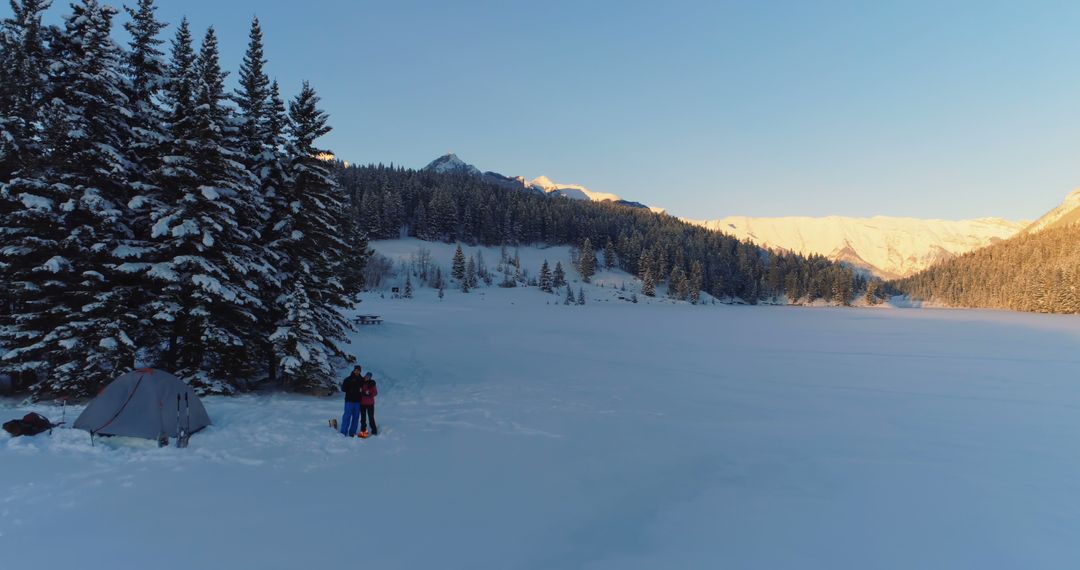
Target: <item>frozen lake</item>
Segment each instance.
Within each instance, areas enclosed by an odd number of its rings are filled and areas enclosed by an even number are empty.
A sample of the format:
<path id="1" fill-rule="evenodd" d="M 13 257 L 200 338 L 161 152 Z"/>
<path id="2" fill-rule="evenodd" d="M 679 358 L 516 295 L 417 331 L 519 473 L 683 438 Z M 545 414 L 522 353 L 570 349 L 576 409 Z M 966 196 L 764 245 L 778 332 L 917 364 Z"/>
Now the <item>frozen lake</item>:
<path id="1" fill-rule="evenodd" d="M 487 289 L 485 295 L 450 292 L 442 303 L 427 289 L 412 301 L 371 299 L 362 310 L 386 316 L 386 325 L 361 329 L 352 348 L 380 383 L 377 417 L 385 433 L 371 440 L 346 440 L 326 428 L 327 418 L 341 415 L 339 400 L 274 395 L 205 400 L 215 425 L 192 439 L 191 449 L 159 449 L 119 441 L 91 448 L 86 433 L 60 429 L 50 437 L 10 439 L 0 434 L 0 553 L 12 567 L 33 563 L 56 567 L 244 567 L 276 569 L 356 565 L 375 568 L 618 568 L 1062 568 L 1080 565 L 1080 318 L 990 312 L 646 305 L 601 300 L 609 292 L 597 288 L 587 307 L 565 307 L 536 291 Z M 5 402 L 0 421 L 23 411 Z"/>

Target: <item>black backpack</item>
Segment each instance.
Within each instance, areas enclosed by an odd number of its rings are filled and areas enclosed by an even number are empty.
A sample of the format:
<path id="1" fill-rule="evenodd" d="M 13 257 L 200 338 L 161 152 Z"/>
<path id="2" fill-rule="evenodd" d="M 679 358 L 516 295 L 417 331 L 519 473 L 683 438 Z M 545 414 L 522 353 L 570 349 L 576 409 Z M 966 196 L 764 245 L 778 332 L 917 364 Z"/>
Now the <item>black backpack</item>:
<path id="1" fill-rule="evenodd" d="M 3 424 L 2 428 L 14 437 L 26 435 L 32 436 L 54 428 L 54 424 L 44 416 L 40 414 L 31 412 L 27 414 L 21 419 L 12 420 Z"/>

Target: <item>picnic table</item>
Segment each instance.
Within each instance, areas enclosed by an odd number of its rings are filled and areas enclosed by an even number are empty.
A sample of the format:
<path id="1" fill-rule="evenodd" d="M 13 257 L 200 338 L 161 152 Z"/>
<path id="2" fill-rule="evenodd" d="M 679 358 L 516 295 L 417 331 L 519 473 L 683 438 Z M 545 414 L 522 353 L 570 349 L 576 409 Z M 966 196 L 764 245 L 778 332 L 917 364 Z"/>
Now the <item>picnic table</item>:
<path id="1" fill-rule="evenodd" d="M 382 324 L 383 320 L 379 315 L 356 315 L 355 322 L 360 325 L 375 325 Z"/>

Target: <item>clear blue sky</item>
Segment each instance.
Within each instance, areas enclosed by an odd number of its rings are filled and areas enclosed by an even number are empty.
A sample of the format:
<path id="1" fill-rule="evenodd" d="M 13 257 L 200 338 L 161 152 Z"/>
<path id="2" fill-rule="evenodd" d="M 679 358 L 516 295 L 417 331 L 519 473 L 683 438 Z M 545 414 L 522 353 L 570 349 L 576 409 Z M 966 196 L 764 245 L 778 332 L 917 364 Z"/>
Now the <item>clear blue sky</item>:
<path id="1" fill-rule="evenodd" d="M 1058 203 L 1080 179 L 1080 4 L 1074 2 L 920 1 L 875 2 L 749 1 L 744 2 L 458 1 L 366 1 L 159 0 L 161 16 L 173 23 L 186 13 L 199 33 L 210 23 L 218 28 L 226 66 L 235 70 L 244 49 L 250 16 L 262 19 L 271 71 L 291 95 L 305 78 L 319 90 L 335 130 L 325 141 L 343 160 L 421 166 L 448 150 L 483 169 L 530 177 L 540 175 L 668 208 L 673 214 L 703 218 L 727 215 L 898 215 L 951 218 L 991 216 L 1034 218 Z M 53 14 L 67 9 L 57 2 Z"/>

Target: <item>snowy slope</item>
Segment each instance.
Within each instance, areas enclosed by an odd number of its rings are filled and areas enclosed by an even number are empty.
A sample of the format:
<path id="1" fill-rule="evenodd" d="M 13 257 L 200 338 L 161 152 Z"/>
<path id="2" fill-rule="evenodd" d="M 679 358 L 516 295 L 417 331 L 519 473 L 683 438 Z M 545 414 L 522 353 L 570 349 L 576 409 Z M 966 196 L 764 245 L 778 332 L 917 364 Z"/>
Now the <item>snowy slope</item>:
<path id="1" fill-rule="evenodd" d="M 1027 227 L 1024 231 L 1028 233 L 1033 233 L 1052 228 L 1068 226 L 1073 224 L 1080 223 L 1080 187 L 1069 194 L 1061 204 Z"/>
<path id="2" fill-rule="evenodd" d="M 1027 222 L 1016 222 L 995 218 L 956 221 L 934 220 L 880 216 L 861 218 L 833 216 L 816 218 L 810 217 L 755 217 L 734 216 L 709 221 L 685 220 L 691 223 L 755 242 L 760 245 L 805 254 L 820 254 L 835 260 L 848 262 L 886 278 L 907 276 L 922 270 L 939 261 L 1009 238 L 1024 228 Z"/>
<path id="3" fill-rule="evenodd" d="M 606 270 L 598 266 L 590 284 L 582 283 L 573 263 L 570 246 L 534 246 L 506 249 L 509 258 L 519 257 L 526 277 L 536 278 L 544 261 L 548 261 L 551 271 L 556 267 L 556 263 L 561 262 L 568 283 L 576 294 L 580 288 L 584 288 L 591 298 L 601 302 L 626 302 L 630 294 L 640 290 L 641 282 L 637 277 L 617 269 Z M 392 260 L 397 268 L 396 275 L 380 288 L 384 291 L 394 287 L 403 287 L 405 278 L 401 267 L 418 257 L 420 249 L 430 252 L 433 265 L 439 265 L 446 277 L 451 275 L 452 260 L 457 244 L 425 241 L 413 237 L 396 240 L 373 240 L 369 245 L 375 252 Z M 465 257 L 483 258 L 485 264 L 494 277 L 494 285 L 477 288 L 472 294 L 484 296 L 497 287 L 503 276 L 496 271 L 503 251 L 501 247 L 472 246 L 461 244 Z M 663 298 L 667 292 L 666 285 L 661 285 L 656 288 L 658 299 L 641 298 L 640 303 L 685 304 Z M 554 303 L 563 301 L 563 295 L 543 295 L 540 299 Z M 712 297 L 703 292 L 701 297 L 707 302 L 711 301 Z M 448 284 L 446 290 L 457 286 Z"/>
<path id="4" fill-rule="evenodd" d="M 326 427 L 327 418 L 341 415 L 339 400 L 278 395 L 206 399 L 214 424 L 184 451 L 116 439 L 92 447 L 85 433 L 65 429 L 37 438 L 0 439 L 0 545 L 4 568 L 256 568 L 499 569 L 812 568 L 1077 568 L 1080 456 L 1075 452 L 1080 386 L 1075 380 L 1080 333 L 1076 319 L 1039 315 L 965 311 L 754 308 L 594 302 L 581 308 L 552 305 L 536 289 L 496 290 L 466 294 L 448 290 L 442 302 L 427 288 L 410 301 L 368 296 L 361 309 L 384 316 L 387 323 L 358 330 L 350 348 L 379 380 L 378 418 L 385 433 L 371 440 L 345 440 Z M 14 402 L 0 402 L 0 422 L 24 413 Z M 56 418 L 58 409 L 36 408 Z"/>
<path id="5" fill-rule="evenodd" d="M 581 200 L 602 201 L 612 201 L 617 202 L 622 200 L 618 195 L 593 191 L 583 186 L 574 184 L 562 184 L 554 182 L 545 176 L 540 176 L 529 182 L 530 186 L 537 188 L 549 194 L 555 193 L 571 199 Z"/>

